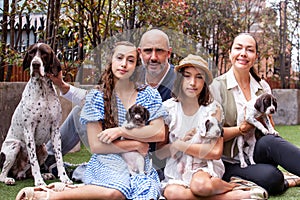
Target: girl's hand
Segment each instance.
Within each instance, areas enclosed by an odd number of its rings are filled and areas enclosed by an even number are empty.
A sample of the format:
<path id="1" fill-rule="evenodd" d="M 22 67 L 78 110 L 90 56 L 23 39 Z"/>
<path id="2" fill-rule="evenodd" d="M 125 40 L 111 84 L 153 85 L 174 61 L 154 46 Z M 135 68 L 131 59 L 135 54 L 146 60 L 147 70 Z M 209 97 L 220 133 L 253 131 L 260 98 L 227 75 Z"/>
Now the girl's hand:
<path id="1" fill-rule="evenodd" d="M 176 141 L 172 143 L 169 147 L 170 154 L 172 158 L 176 159 L 176 156 L 175 155 L 177 154 L 178 150 L 176 147 Z"/>
<path id="2" fill-rule="evenodd" d="M 148 153 L 149 149 L 149 145 L 148 143 L 136 141 L 137 142 L 140 144 L 136 145 L 137 149 L 136 149 L 139 153 L 145 157 Z"/>
<path id="3" fill-rule="evenodd" d="M 194 128 L 192 129 L 186 133 L 183 139 L 181 140 L 185 142 L 191 140 L 194 135 L 196 132 L 196 128 Z"/>
<path id="4" fill-rule="evenodd" d="M 106 129 L 98 134 L 97 136 L 99 140 L 100 141 L 104 143 L 109 144 L 118 138 L 122 136 L 122 131 L 121 127 L 115 127 L 117 128 L 112 128 Z"/>

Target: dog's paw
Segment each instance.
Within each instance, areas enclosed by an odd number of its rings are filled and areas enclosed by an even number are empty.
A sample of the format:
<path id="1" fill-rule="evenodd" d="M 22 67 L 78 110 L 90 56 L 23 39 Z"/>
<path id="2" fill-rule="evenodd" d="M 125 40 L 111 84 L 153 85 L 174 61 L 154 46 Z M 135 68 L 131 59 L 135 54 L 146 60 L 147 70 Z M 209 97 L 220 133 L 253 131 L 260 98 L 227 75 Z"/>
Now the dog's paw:
<path id="1" fill-rule="evenodd" d="M 248 166 L 246 162 L 241 162 L 240 165 L 241 168 L 244 168 Z"/>
<path id="2" fill-rule="evenodd" d="M 52 180 L 56 178 L 52 173 L 45 173 L 41 174 L 44 180 Z"/>
<path id="3" fill-rule="evenodd" d="M 269 133 L 268 129 L 265 128 L 260 131 L 265 135 L 268 135 Z"/>
<path id="4" fill-rule="evenodd" d="M 253 160 L 249 159 L 250 161 L 251 166 L 252 165 L 256 164 L 253 159 L 251 159 Z"/>
<path id="5" fill-rule="evenodd" d="M 275 136 L 279 136 L 279 132 L 278 132 L 275 130 L 273 130 L 272 134 Z"/>
<path id="6" fill-rule="evenodd" d="M 129 130 L 133 129 L 134 127 L 135 129 L 135 125 L 131 123 L 129 123 L 124 126 L 124 127 Z"/>
<path id="7" fill-rule="evenodd" d="M 17 180 L 24 180 L 26 177 L 26 173 L 23 171 L 20 172 L 19 171 L 16 177 Z"/>
<path id="8" fill-rule="evenodd" d="M 15 179 L 7 177 L 6 179 L 5 177 L 4 183 L 7 185 L 15 185 Z"/>
<path id="9" fill-rule="evenodd" d="M 35 180 L 35 186 L 46 186 L 47 185 L 42 178 L 40 179 Z"/>
<path id="10" fill-rule="evenodd" d="M 278 132 L 275 130 L 270 130 L 270 132 L 269 130 L 267 134 L 264 135 L 270 135 L 279 136 L 279 132 Z"/>
<path id="11" fill-rule="evenodd" d="M 61 182 L 67 184 L 73 184 L 73 181 L 71 180 L 66 176 L 61 176 L 63 177 L 60 177 Z"/>

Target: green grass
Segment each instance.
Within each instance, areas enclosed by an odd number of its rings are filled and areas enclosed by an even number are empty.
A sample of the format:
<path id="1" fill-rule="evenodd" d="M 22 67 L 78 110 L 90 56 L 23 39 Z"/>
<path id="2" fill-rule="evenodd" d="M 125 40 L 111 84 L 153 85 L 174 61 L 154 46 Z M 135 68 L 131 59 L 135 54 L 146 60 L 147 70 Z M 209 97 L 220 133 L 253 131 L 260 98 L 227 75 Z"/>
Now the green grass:
<path id="1" fill-rule="evenodd" d="M 18 181 L 17 180 L 16 185 L 12 186 L 6 186 L 5 184 L 1 183 L 0 184 L 0 192 L 1 196 L 0 199 L 10 200 L 14 200 L 16 195 L 20 189 L 24 187 L 31 186 L 34 184 L 32 179 L 26 179 L 28 180 Z M 277 126 L 275 130 L 279 131 L 281 136 L 292 143 L 300 147 L 300 125 L 296 125 L 298 126 Z M 88 161 L 90 156 L 90 152 L 83 147 L 82 146 L 82 150 L 78 152 L 74 153 L 70 153 L 64 156 L 64 161 L 76 164 Z M 272 196 L 268 199 L 273 200 L 296 200 L 300 198 L 300 187 L 295 187 L 289 189 L 283 194 L 279 196 Z M 54 180 L 50 181 L 46 181 L 47 184 L 59 180 Z M 298 162 L 300 161 L 296 161 L 294 162 Z M 280 168 L 283 170 L 285 169 Z"/>
<path id="2" fill-rule="evenodd" d="M 34 186 L 34 182 L 33 179 L 25 179 L 27 180 L 17 181 L 16 180 L 16 184 L 13 186 L 7 186 L 3 183 L 1 181 L 0 186 L 0 199 L 7 200 L 15 200 L 15 198 L 19 190 L 25 187 L 32 186 Z M 75 164 L 83 163 L 88 161 L 91 155 L 89 151 L 83 146 L 82 145 L 81 151 L 73 153 L 69 153 L 64 156 L 64 161 L 69 162 Z M 48 185 L 49 183 L 59 181 L 57 178 L 56 180 L 45 181 Z"/>

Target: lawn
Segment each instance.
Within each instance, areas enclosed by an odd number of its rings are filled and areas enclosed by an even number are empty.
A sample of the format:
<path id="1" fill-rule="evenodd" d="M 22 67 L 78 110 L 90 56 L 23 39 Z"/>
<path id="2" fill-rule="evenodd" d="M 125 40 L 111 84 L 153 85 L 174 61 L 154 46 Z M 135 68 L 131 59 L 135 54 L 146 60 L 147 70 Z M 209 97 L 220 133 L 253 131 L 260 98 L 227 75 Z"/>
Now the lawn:
<path id="1" fill-rule="evenodd" d="M 25 180 L 16 182 L 16 185 L 12 186 L 6 186 L 5 184 L 1 183 L 0 184 L 0 192 L 1 196 L 0 199 L 10 200 L 14 200 L 17 193 L 21 188 L 28 186 L 33 186 L 33 180 L 29 179 Z M 300 147 L 300 125 L 296 125 L 298 126 L 277 126 L 275 130 L 279 131 L 281 136 L 287 140 Z M 88 161 L 89 157 L 90 157 L 90 153 L 83 147 L 81 151 L 79 152 L 74 153 L 70 153 L 65 156 L 64 157 L 64 161 L 76 164 Z M 273 196 L 268 199 L 273 200 L 294 200 L 299 199 L 300 195 L 300 187 L 294 187 L 296 188 L 291 188 L 289 189 L 283 194 L 279 196 Z M 47 181 L 48 184 L 55 181 L 59 180 L 55 180 L 53 181 Z M 294 162 L 298 162 L 300 161 L 296 161 Z"/>

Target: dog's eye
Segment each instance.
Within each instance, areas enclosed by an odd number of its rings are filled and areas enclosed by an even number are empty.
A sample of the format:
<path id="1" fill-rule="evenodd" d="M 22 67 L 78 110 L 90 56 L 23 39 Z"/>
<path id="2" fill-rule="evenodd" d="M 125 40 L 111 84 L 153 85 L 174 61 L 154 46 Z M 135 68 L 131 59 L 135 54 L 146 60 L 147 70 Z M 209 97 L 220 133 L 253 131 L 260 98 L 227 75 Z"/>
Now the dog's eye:
<path id="1" fill-rule="evenodd" d="M 34 49 L 32 49 L 29 51 L 28 52 L 29 55 L 31 56 L 35 55 L 36 51 L 35 47 Z"/>
<path id="2" fill-rule="evenodd" d="M 49 52 L 43 48 L 40 48 L 40 52 L 42 55 L 45 54 L 49 54 Z"/>

